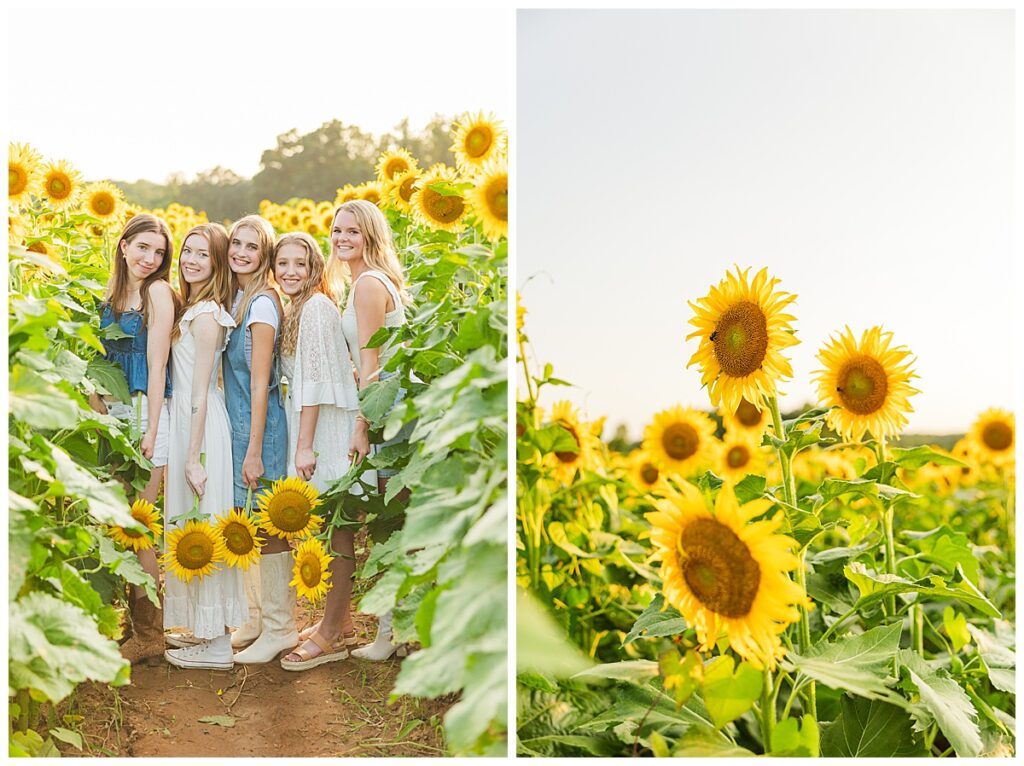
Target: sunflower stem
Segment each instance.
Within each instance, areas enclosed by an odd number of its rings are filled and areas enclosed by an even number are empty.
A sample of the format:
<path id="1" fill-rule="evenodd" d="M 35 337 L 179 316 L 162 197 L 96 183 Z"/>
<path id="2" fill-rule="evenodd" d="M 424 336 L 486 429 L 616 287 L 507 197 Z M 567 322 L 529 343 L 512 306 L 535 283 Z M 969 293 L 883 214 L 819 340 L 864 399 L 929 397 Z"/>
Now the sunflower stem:
<path id="1" fill-rule="evenodd" d="M 764 672 L 761 697 L 761 731 L 765 755 L 771 751 L 771 740 L 775 722 L 775 716 L 774 697 L 772 693 L 772 674 L 766 664 Z"/>

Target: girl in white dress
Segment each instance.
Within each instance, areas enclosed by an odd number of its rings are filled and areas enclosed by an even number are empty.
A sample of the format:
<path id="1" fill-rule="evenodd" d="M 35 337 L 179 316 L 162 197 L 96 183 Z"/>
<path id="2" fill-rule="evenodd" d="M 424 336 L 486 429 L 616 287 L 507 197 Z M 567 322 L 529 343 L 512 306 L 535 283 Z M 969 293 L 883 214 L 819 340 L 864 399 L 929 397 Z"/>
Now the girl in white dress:
<path id="1" fill-rule="evenodd" d="M 342 329 L 340 315 L 326 278 L 324 258 L 315 240 L 307 233 L 288 233 L 277 241 L 273 259 L 275 280 L 289 300 L 281 336 L 281 363 L 289 387 L 285 403 L 288 435 L 288 475 L 303 478 L 321 492 L 349 470 L 348 452 L 358 413 L 358 396 L 350 354 Z M 349 530 L 335 529 L 330 540 L 335 556 L 330 568 L 333 584 L 320 625 L 308 635 L 307 640 L 280 662 L 286 670 L 303 670 L 346 658 L 355 636 L 349 607 L 354 569 L 354 534 Z"/>
<path id="2" fill-rule="evenodd" d="M 227 309 L 234 294 L 227 258 L 228 238 L 222 225 L 211 223 L 194 227 L 184 239 L 179 260 L 179 281 L 183 305 L 172 338 L 172 386 L 169 451 L 165 489 L 166 531 L 183 526 L 179 519 L 190 511 L 194 497 L 199 496 L 199 513 L 209 522 L 233 508 L 231 434 L 222 391 L 217 389 L 218 366 L 229 332 L 236 325 Z M 241 571 L 221 563 L 218 571 L 186 583 L 170 572 L 166 576 L 164 618 L 165 626 L 186 626 L 200 642 L 180 649 L 167 650 L 163 655 L 170 663 L 183 668 L 230 669 L 233 665 L 229 628 L 240 626 L 246 619 L 247 608 Z"/>

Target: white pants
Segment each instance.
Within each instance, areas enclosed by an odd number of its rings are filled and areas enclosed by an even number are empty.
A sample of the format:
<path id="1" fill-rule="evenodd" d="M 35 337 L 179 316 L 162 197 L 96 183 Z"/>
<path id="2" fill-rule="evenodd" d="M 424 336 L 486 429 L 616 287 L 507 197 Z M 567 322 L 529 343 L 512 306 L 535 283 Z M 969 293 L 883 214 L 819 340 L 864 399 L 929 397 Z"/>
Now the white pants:
<path id="1" fill-rule="evenodd" d="M 157 429 L 153 455 L 151 460 L 155 467 L 167 466 L 169 450 L 169 420 L 170 414 L 168 405 L 165 400 L 160 409 L 160 415 Z M 119 401 L 106 402 L 107 409 L 109 414 L 129 424 L 134 424 L 137 416 L 136 410 L 135 395 L 133 395 L 131 404 L 126 404 Z M 138 425 L 138 431 L 140 438 L 148 429 L 148 396 L 141 394 L 141 421 Z"/>

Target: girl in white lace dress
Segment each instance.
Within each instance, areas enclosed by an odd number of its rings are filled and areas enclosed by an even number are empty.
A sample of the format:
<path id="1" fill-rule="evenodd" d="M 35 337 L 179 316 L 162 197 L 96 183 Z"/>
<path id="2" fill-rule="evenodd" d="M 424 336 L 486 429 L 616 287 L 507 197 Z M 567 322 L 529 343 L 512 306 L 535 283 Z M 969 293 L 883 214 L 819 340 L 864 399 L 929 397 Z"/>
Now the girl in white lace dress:
<path id="1" fill-rule="evenodd" d="M 289 387 L 285 403 L 288 428 L 288 475 L 301 477 L 322 492 L 349 470 L 348 453 L 358 411 L 358 396 L 350 354 L 342 329 L 341 318 L 326 279 L 324 258 L 315 240 L 306 233 L 283 234 L 276 244 L 273 261 L 275 280 L 289 300 L 281 336 L 281 363 Z M 354 568 L 354 536 L 351 531 L 338 529 L 332 533 L 331 544 L 336 557 L 331 565 L 332 597 L 326 602 L 324 618 L 303 644 L 282 660 L 282 667 L 289 670 L 302 670 L 348 657 L 348 647 L 356 639 L 349 609 Z"/>
<path id="2" fill-rule="evenodd" d="M 190 511 L 196 496 L 200 497 L 199 512 L 209 522 L 233 508 L 231 434 L 223 393 L 217 388 L 218 366 L 229 332 L 235 323 L 227 309 L 233 293 L 227 257 L 228 237 L 222 225 L 210 223 L 194 227 L 184 239 L 179 260 L 179 280 L 183 304 L 172 338 L 172 394 L 170 407 L 169 450 L 165 489 L 166 527 L 167 532 L 184 525 L 180 519 Z M 230 669 L 233 664 L 229 628 L 239 626 L 246 620 L 247 608 L 241 571 L 221 564 L 218 572 L 185 582 L 169 571 L 166 575 L 164 621 L 166 627 L 186 626 L 201 643 L 164 652 L 168 662 L 183 668 Z"/>

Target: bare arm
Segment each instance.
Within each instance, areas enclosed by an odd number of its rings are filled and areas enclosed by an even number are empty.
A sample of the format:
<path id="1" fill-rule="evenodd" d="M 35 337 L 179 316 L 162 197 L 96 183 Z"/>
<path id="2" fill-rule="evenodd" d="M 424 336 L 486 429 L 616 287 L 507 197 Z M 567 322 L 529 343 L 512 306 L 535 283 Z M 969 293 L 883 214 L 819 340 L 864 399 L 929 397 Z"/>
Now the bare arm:
<path id="1" fill-rule="evenodd" d="M 363 279 L 360 284 L 360 288 L 353 296 L 357 320 L 361 376 L 359 380 L 359 389 L 363 390 L 378 378 L 379 348 L 367 348 L 368 341 L 384 324 L 386 311 L 390 296 L 387 289 L 376 279 Z M 361 415 L 357 420 L 349 455 L 358 462 L 369 453 L 369 422 Z"/>
<path id="2" fill-rule="evenodd" d="M 298 442 L 296 447 L 295 464 L 296 470 L 300 477 L 307 481 L 311 479 L 316 469 L 316 457 L 313 451 L 313 445 L 319 413 L 319 405 L 301 407 Z"/>
<path id="3" fill-rule="evenodd" d="M 270 377 L 275 339 L 275 331 L 272 326 L 261 322 L 250 324 L 252 343 L 252 354 L 250 376 L 251 415 L 249 441 L 243 464 L 243 482 L 255 490 L 258 486 L 259 479 L 264 475 L 264 467 L 262 461 L 262 447 L 267 415 Z"/>
<path id="4" fill-rule="evenodd" d="M 174 305 L 169 286 L 163 282 L 157 282 L 151 286 L 149 291 L 147 357 L 148 377 L 147 395 L 148 401 L 148 428 L 142 439 L 141 449 L 146 458 L 152 458 L 159 421 L 160 412 L 166 392 L 166 373 L 170 348 L 170 340 L 174 316 Z"/>
<path id="5" fill-rule="evenodd" d="M 204 440 L 209 388 L 215 365 L 216 355 L 223 342 L 224 328 L 209 314 L 200 314 L 191 322 L 190 329 L 196 343 L 196 357 L 192 383 L 190 432 L 186 458 L 186 480 L 198 496 L 202 497 L 205 491 L 206 473 L 200 462 L 200 455 Z"/>

